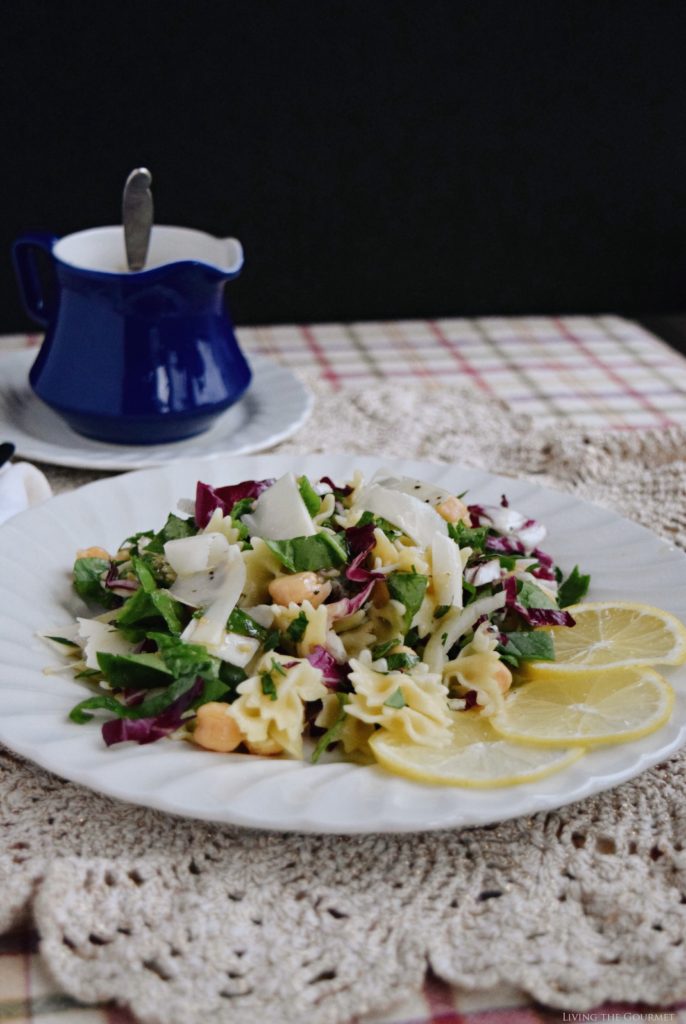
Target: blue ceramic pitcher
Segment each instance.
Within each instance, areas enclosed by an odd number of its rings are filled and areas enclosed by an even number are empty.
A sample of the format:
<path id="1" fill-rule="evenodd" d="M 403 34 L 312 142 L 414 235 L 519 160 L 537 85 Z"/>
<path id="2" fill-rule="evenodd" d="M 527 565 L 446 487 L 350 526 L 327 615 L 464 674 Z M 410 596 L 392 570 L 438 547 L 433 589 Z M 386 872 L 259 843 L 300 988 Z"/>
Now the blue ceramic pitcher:
<path id="1" fill-rule="evenodd" d="M 50 235 L 26 234 L 14 242 L 13 259 L 26 312 L 46 330 L 45 340 L 29 373 L 33 391 L 81 434 L 103 441 L 131 444 L 164 443 L 198 434 L 244 393 L 251 379 L 251 371 L 238 345 L 223 299 L 223 283 L 239 274 L 243 260 L 242 246 L 235 238 L 218 238 L 187 228 L 154 225 L 145 270 L 127 271 L 122 227 L 93 228 L 58 239 Z M 54 287 L 44 287 L 37 256 L 46 253 L 54 272 Z"/>

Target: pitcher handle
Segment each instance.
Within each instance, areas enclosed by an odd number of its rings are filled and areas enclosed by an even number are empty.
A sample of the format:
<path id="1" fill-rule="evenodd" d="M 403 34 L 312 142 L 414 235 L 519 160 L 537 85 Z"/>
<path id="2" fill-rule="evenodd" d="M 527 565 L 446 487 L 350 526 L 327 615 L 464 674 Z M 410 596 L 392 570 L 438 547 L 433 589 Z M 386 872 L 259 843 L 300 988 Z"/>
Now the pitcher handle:
<path id="1" fill-rule="evenodd" d="M 51 304 L 46 296 L 36 260 L 36 249 L 48 254 L 52 265 L 54 259 L 52 249 L 58 237 L 46 232 L 29 232 L 16 239 L 12 247 L 12 258 L 18 282 L 21 300 L 27 314 L 42 327 L 47 327 L 52 313 Z"/>

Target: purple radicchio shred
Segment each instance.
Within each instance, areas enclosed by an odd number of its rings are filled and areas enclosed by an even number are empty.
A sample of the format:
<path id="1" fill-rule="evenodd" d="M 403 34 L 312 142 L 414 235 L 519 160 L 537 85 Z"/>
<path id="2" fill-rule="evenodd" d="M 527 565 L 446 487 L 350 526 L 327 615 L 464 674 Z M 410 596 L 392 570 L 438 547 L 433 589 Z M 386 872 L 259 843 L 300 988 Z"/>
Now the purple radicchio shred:
<path id="1" fill-rule="evenodd" d="M 102 736 L 107 746 L 126 741 L 132 741 L 142 745 L 154 742 L 169 735 L 181 726 L 183 720 L 182 715 L 201 694 L 203 686 L 202 679 L 198 678 L 190 689 L 157 716 L 138 719 L 115 719 L 105 722 L 102 727 Z"/>
<path id="2" fill-rule="evenodd" d="M 536 578 L 548 581 L 554 581 L 556 578 L 553 571 L 547 566 L 539 566 L 539 568 L 531 570 L 531 574 Z"/>
<path id="3" fill-rule="evenodd" d="M 543 608 L 526 608 L 517 601 L 517 585 L 514 577 L 508 577 L 504 582 L 504 588 L 506 596 L 506 605 L 519 615 L 532 627 L 543 626 L 564 626 L 571 627 L 575 625 L 575 621 L 570 613 L 564 610 Z"/>
<path id="4" fill-rule="evenodd" d="M 346 614 L 352 614 L 360 609 L 370 598 L 377 579 L 372 579 L 353 597 L 348 599 L 348 610 Z"/>
<path id="5" fill-rule="evenodd" d="M 489 524 L 491 521 L 483 506 L 479 504 L 471 504 L 467 506 L 472 528 L 476 528 L 481 525 L 480 521 L 482 517 L 486 519 Z"/>
<path id="6" fill-rule="evenodd" d="M 357 556 L 362 553 L 367 554 L 371 551 L 375 543 L 375 538 L 374 534 L 375 528 L 373 523 L 369 523 L 365 525 L 349 527 L 345 531 L 346 542 L 352 555 Z"/>
<path id="7" fill-rule="evenodd" d="M 349 549 L 354 556 L 353 560 L 347 568 L 345 574 L 347 579 L 353 582 L 365 583 L 384 578 L 384 573 L 365 568 L 363 564 L 375 544 L 374 527 L 371 523 L 366 525 L 348 528 L 345 532 L 346 539 Z"/>
<path id="8" fill-rule="evenodd" d="M 576 624 L 574 619 L 568 611 L 556 609 L 543 609 L 532 608 L 524 610 L 529 623 L 533 627 L 547 625 L 572 627 Z"/>
<path id="9" fill-rule="evenodd" d="M 133 592 L 140 588 L 140 584 L 132 580 L 122 579 L 109 582 L 105 581 L 105 588 L 113 590 L 121 590 Z"/>
<path id="10" fill-rule="evenodd" d="M 327 650 L 320 645 L 316 645 L 313 649 L 307 656 L 308 662 L 322 672 L 323 682 L 328 688 L 334 690 L 340 687 L 347 677 L 348 670 L 347 665 L 340 665 Z"/>
<path id="11" fill-rule="evenodd" d="M 352 494 L 353 488 L 350 484 L 343 487 L 338 486 L 333 482 L 331 478 L 327 476 L 320 477 L 320 483 L 326 484 L 336 493 L 344 497 Z"/>
<path id="12" fill-rule="evenodd" d="M 549 568 L 553 566 L 553 561 L 552 557 L 538 548 L 535 548 L 531 555 L 537 559 L 541 566 Z"/>
<path id="13" fill-rule="evenodd" d="M 236 502 L 246 498 L 256 498 L 275 482 L 272 478 L 262 480 L 248 480 L 232 485 L 216 488 L 199 481 L 196 488 L 195 511 L 195 520 L 199 528 L 204 528 L 217 508 L 221 509 L 224 516 L 228 515 Z"/>
<path id="14" fill-rule="evenodd" d="M 520 554 L 524 555 L 526 551 L 525 547 L 522 542 L 513 538 L 502 536 L 488 536 L 485 545 L 489 551 L 493 551 L 497 553 L 515 555 Z"/>
<path id="15" fill-rule="evenodd" d="M 367 569 L 361 564 L 366 558 L 369 552 L 362 552 L 357 556 L 346 570 L 346 578 L 353 582 L 364 582 L 380 580 L 384 578 L 384 573 L 380 571 Z"/>
<path id="16" fill-rule="evenodd" d="M 476 705 L 477 701 L 477 690 L 468 690 L 464 697 L 465 702 L 465 706 L 463 710 L 468 710 L 472 708 Z"/>
<path id="17" fill-rule="evenodd" d="M 504 493 L 503 495 L 502 493 L 500 502 L 501 506 L 505 508 L 509 508 L 509 502 L 507 497 Z"/>
<path id="18" fill-rule="evenodd" d="M 354 596 L 349 598 L 344 598 L 337 602 L 338 611 L 334 616 L 334 620 L 344 618 L 355 613 L 370 599 L 372 591 L 377 581 L 376 579 L 370 579 L 362 589 Z"/>
<path id="19" fill-rule="evenodd" d="M 103 582 L 105 589 L 134 591 L 138 589 L 140 585 L 137 581 L 122 579 L 118 579 L 118 565 L 113 560 L 110 564 L 107 574 Z"/>

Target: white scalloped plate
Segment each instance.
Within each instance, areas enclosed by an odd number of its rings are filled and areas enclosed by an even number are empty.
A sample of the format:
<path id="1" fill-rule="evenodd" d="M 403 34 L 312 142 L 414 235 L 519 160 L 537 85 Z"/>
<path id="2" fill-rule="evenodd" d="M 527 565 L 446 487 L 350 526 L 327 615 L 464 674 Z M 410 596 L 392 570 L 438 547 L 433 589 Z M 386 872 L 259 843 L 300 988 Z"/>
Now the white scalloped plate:
<path id="1" fill-rule="evenodd" d="M 615 786 L 665 759 L 686 742 L 686 667 L 666 671 L 678 693 L 673 719 L 657 733 L 632 743 L 595 750 L 567 769 L 540 782 L 483 791 L 420 785 L 380 770 L 334 760 L 316 765 L 242 755 L 217 755 L 165 739 L 149 746 L 122 745 L 106 749 L 96 726 L 70 724 L 66 715 L 86 690 L 67 675 L 45 675 L 43 669 L 55 659 L 35 633 L 71 621 L 82 605 L 70 590 L 70 569 L 75 549 L 98 543 L 113 550 L 125 535 L 162 523 L 179 498 L 192 495 L 199 472 L 196 464 L 185 462 L 93 483 L 18 516 L 0 528 L 0 742 L 59 775 L 116 798 L 186 816 L 267 829 L 338 833 L 405 832 L 486 824 L 557 807 Z M 606 510 L 533 483 L 493 476 L 480 470 L 418 462 L 332 456 L 262 456 L 212 460 L 201 467 L 201 476 L 214 485 L 293 470 L 343 479 L 357 466 L 367 475 L 383 464 L 393 471 L 429 480 L 458 492 L 469 489 L 471 500 L 494 503 L 506 492 L 514 506 L 542 520 L 550 530 L 545 545 L 565 570 L 576 564 L 593 573 L 592 596 L 595 600 L 626 599 L 655 604 L 686 620 L 686 556 L 641 527 Z"/>
<path id="2" fill-rule="evenodd" d="M 160 466 L 182 458 L 206 459 L 221 456 L 245 454 L 270 448 L 289 437 L 305 422 L 312 409 L 313 397 L 307 388 L 290 370 L 264 357 L 251 356 L 249 360 L 254 377 L 248 390 L 238 402 L 221 415 L 208 431 L 191 438 L 163 445 L 119 445 L 95 441 L 76 433 L 51 409 L 35 396 L 29 385 L 28 372 L 36 356 L 35 348 L 0 353 L 0 438 L 13 442 L 19 456 L 57 465 L 106 471 L 139 469 Z"/>

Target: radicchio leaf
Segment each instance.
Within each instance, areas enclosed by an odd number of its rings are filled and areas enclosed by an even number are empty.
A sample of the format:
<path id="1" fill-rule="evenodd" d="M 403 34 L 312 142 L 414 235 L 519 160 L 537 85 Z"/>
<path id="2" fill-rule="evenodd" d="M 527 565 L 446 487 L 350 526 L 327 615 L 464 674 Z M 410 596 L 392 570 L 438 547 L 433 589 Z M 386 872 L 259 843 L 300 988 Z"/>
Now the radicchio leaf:
<path id="1" fill-rule="evenodd" d="M 549 568 L 551 567 L 541 565 L 539 568 L 531 570 L 531 575 L 537 578 L 551 582 L 556 580 L 555 573 Z"/>
<path id="2" fill-rule="evenodd" d="M 373 589 L 376 582 L 376 578 L 372 578 L 356 595 L 350 598 L 343 598 L 335 603 L 335 605 L 328 606 L 332 611 L 332 622 L 353 614 L 361 608 L 370 598 Z"/>
<path id="3" fill-rule="evenodd" d="M 544 552 L 540 548 L 535 548 L 531 555 L 537 559 L 541 566 L 548 567 L 552 567 L 553 563 L 552 557 Z"/>
<path id="4" fill-rule="evenodd" d="M 183 713 L 202 694 L 203 680 L 199 677 L 191 688 L 182 695 L 160 714 L 154 717 L 134 719 L 116 718 L 102 724 L 102 735 L 107 746 L 126 741 L 133 741 L 141 745 L 151 743 L 167 736 L 181 726 Z"/>
<path id="5" fill-rule="evenodd" d="M 487 518 L 490 526 L 490 520 L 483 506 L 479 504 L 471 504 L 467 506 L 470 517 L 472 528 L 477 528 L 480 524 L 481 517 Z"/>
<path id="6" fill-rule="evenodd" d="M 365 525 L 348 528 L 345 532 L 347 544 L 350 551 L 355 557 L 346 570 L 346 577 L 349 581 L 364 583 L 383 578 L 383 573 L 365 568 L 363 564 L 375 544 L 374 529 L 373 522 Z"/>
<path id="7" fill-rule="evenodd" d="M 349 550 L 353 556 L 357 556 L 361 553 L 368 554 L 374 546 L 375 542 L 375 538 L 374 534 L 375 528 L 374 524 L 371 522 L 364 525 L 350 527 L 346 529 L 345 534 Z"/>
<path id="8" fill-rule="evenodd" d="M 256 498 L 275 482 L 272 478 L 262 480 L 248 480 L 232 485 L 216 488 L 199 481 L 196 488 L 195 511 L 194 517 L 198 527 L 205 528 L 216 508 L 220 508 L 224 516 L 230 514 L 232 507 L 237 501 L 247 498 Z"/>
<path id="9" fill-rule="evenodd" d="M 520 541 L 510 537 L 502 536 L 487 536 L 485 546 L 487 550 L 503 554 L 521 555 L 526 554 L 526 550 L 524 546 Z"/>
<path id="10" fill-rule="evenodd" d="M 320 477 L 320 482 L 326 484 L 337 494 L 343 497 L 349 496 L 353 492 L 353 488 L 350 484 L 343 487 L 336 486 L 330 477 L 326 476 Z"/>
<path id="11" fill-rule="evenodd" d="M 525 608 L 517 599 L 517 583 L 515 577 L 507 577 L 504 582 L 504 588 L 506 596 L 506 605 L 519 615 L 532 627 L 545 626 L 564 626 L 571 627 L 575 625 L 575 621 L 571 614 L 565 610 L 546 608 Z"/>
<path id="12" fill-rule="evenodd" d="M 118 578 L 118 566 L 116 562 L 112 561 L 109 568 L 106 576 L 102 583 L 104 587 L 111 590 L 118 590 L 133 591 L 138 590 L 140 585 L 137 581 Z"/>
<path id="13" fill-rule="evenodd" d="M 307 656 L 307 661 L 314 667 L 321 670 L 323 678 L 323 683 L 330 689 L 335 690 L 344 682 L 347 677 L 347 665 L 342 665 L 338 663 L 328 651 L 322 645 L 317 645 L 313 649 Z"/>

